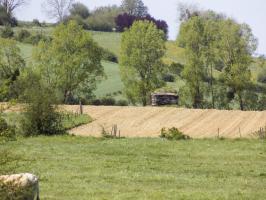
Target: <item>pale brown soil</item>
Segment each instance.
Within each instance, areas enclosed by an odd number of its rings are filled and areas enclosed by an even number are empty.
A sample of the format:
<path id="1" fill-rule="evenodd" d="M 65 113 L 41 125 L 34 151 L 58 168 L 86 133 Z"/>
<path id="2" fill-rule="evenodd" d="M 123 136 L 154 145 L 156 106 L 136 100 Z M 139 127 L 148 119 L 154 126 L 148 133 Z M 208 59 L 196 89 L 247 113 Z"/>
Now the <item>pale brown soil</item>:
<path id="1" fill-rule="evenodd" d="M 187 109 L 182 108 L 162 107 L 107 107 L 101 106 L 97 107 L 93 106 L 84 106 L 84 113 L 89 114 L 94 120 L 92 123 L 76 128 L 71 131 L 72 134 L 83 136 L 101 136 L 102 127 L 111 132 L 112 126 L 116 124 L 121 132 L 121 135 L 127 137 L 158 137 L 160 134 L 160 130 L 164 127 L 168 128 L 175 127 L 179 129 L 184 133 L 194 138 L 212 138 L 218 136 L 218 129 L 219 131 L 219 136 L 229 138 L 252 137 L 252 134 L 260 128 L 266 126 L 266 111 L 262 112 L 248 111 L 249 112 L 237 111 L 203 110 Z M 77 112 L 79 108 L 78 106 L 63 106 L 67 111 Z"/>

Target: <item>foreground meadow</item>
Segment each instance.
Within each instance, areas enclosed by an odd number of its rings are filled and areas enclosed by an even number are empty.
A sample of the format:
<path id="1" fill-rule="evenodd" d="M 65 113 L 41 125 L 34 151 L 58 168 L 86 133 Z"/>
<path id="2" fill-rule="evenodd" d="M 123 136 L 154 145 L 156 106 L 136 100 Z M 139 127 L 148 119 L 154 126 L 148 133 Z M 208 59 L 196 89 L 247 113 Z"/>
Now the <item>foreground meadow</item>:
<path id="1" fill-rule="evenodd" d="M 266 142 L 258 140 L 208 140 L 168 141 L 159 138 L 151 139 L 130 139 L 110 140 L 98 138 L 86 138 L 70 136 L 59 136 L 55 137 L 41 137 L 22 139 L 0 145 L 0 151 L 9 153 L 10 160 L 0 164 L 0 171 L 10 170 L 15 173 L 24 172 L 36 173 L 40 178 L 41 199 L 53 200 L 70 200 L 75 199 L 79 200 L 96 199 L 202 199 L 257 199 L 265 199 L 266 193 Z M 16 156 L 17 162 L 12 161 Z"/>

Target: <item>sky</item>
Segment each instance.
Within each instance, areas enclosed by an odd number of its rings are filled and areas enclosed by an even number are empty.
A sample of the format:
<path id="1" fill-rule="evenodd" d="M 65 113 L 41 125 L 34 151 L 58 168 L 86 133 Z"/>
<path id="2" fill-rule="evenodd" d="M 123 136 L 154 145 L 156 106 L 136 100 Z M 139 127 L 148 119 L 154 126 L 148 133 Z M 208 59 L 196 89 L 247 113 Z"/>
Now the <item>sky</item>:
<path id="1" fill-rule="evenodd" d="M 149 7 L 149 13 L 156 18 L 166 20 L 169 26 L 169 39 L 175 40 L 177 36 L 179 27 L 177 6 L 179 2 L 191 3 L 196 4 L 201 8 L 206 9 L 211 9 L 215 11 L 224 13 L 228 16 L 233 18 L 240 23 L 245 23 L 249 24 L 253 31 L 253 34 L 258 38 L 259 44 L 258 48 L 257 53 L 266 55 L 266 22 L 265 24 L 266 16 L 266 0 L 163 0 L 165 1 L 157 0 L 143 0 L 144 4 Z M 51 21 L 48 16 L 44 13 L 41 5 L 44 0 L 29 0 L 30 2 L 25 6 L 16 10 L 16 17 L 20 20 L 27 20 L 38 19 L 41 21 Z M 75 0 L 83 3 L 88 6 L 89 9 L 92 10 L 96 7 L 100 6 L 113 5 L 113 4 L 120 5 L 122 0 Z"/>

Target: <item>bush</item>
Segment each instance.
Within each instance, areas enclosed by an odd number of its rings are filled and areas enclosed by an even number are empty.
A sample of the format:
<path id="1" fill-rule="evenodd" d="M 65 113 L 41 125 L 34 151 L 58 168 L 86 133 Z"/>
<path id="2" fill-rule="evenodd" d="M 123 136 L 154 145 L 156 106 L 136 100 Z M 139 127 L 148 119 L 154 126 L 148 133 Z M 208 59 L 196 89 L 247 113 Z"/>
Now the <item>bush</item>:
<path id="1" fill-rule="evenodd" d="M 266 69 L 263 69 L 258 75 L 257 81 L 261 83 L 266 83 Z"/>
<path id="2" fill-rule="evenodd" d="M 83 4 L 79 2 L 72 4 L 72 6 L 70 10 L 70 11 L 71 16 L 78 16 L 82 18 L 83 19 L 85 19 L 89 17 L 89 10 L 86 5 Z"/>
<path id="3" fill-rule="evenodd" d="M 14 32 L 10 26 L 5 26 L 1 31 L 1 37 L 4 38 L 12 38 L 14 36 Z"/>
<path id="4" fill-rule="evenodd" d="M 102 105 L 109 106 L 115 105 L 116 104 L 116 100 L 114 98 L 110 97 L 106 97 L 102 98 L 101 102 L 102 100 Z"/>
<path id="5" fill-rule="evenodd" d="M 184 67 L 185 66 L 179 63 L 172 63 L 169 68 L 170 68 L 170 72 L 172 73 L 180 76 L 182 71 L 183 71 Z"/>
<path id="6" fill-rule="evenodd" d="M 168 129 L 163 128 L 161 131 L 161 136 L 159 137 L 164 138 L 165 138 L 169 140 L 186 140 L 190 139 L 190 137 L 186 135 L 185 135 L 180 131 L 176 128 L 174 126 L 173 128 L 166 130 Z"/>
<path id="7" fill-rule="evenodd" d="M 117 101 L 116 105 L 119 106 L 128 106 L 128 104 L 129 106 L 128 101 L 124 100 L 120 100 L 118 101 Z"/>
<path id="8" fill-rule="evenodd" d="M 41 24 L 38 19 L 33 19 L 32 24 L 35 26 L 41 27 Z"/>
<path id="9" fill-rule="evenodd" d="M 10 127 L 4 118 L 0 117 L 0 141 L 16 140 L 15 139 L 16 137 L 15 133 L 15 129 L 12 127 Z"/>
<path id="10" fill-rule="evenodd" d="M 170 74 L 166 74 L 163 76 L 163 80 L 166 82 L 175 82 L 175 78 L 174 75 Z"/>
<path id="11" fill-rule="evenodd" d="M 96 31 L 102 31 L 111 32 L 115 29 L 116 25 L 115 24 L 115 17 L 121 13 L 121 11 L 120 7 L 116 6 L 105 6 L 103 7 L 99 7 L 93 11 L 89 17 L 88 18 L 87 23 L 89 27 L 89 29 Z"/>
<path id="12" fill-rule="evenodd" d="M 34 45 L 36 45 L 42 40 L 46 41 L 50 39 L 48 38 L 42 34 L 36 33 L 38 34 L 33 35 L 30 37 L 28 42 Z"/>
<path id="13" fill-rule="evenodd" d="M 34 74 L 30 74 L 28 77 L 28 85 L 25 86 L 24 96 L 21 97 L 27 105 L 21 121 L 21 131 L 24 136 L 45 135 L 53 135 L 60 134 L 64 133 L 64 129 L 62 123 L 62 118 L 61 114 L 57 110 L 57 100 L 53 90 L 43 85 L 40 81 L 39 75 Z"/>
<path id="14" fill-rule="evenodd" d="M 19 31 L 17 36 L 16 39 L 21 42 L 27 42 L 27 40 L 31 37 L 31 33 L 28 31 L 24 29 L 23 29 Z"/>

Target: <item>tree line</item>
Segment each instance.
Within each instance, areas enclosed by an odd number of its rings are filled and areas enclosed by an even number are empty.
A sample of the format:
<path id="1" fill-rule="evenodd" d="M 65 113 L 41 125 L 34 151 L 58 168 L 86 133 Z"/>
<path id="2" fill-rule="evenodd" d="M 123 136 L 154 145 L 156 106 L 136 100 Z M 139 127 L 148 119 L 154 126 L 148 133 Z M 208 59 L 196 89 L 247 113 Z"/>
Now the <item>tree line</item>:
<path id="1" fill-rule="evenodd" d="M 180 103 L 184 107 L 203 108 L 229 109 L 254 110 L 264 110 L 266 101 L 265 88 L 252 79 L 250 68 L 251 64 L 254 63 L 254 55 L 258 42 L 251 29 L 247 24 L 241 24 L 223 14 L 220 14 L 210 10 L 199 10 L 194 7 L 181 4 L 179 7 L 180 19 L 181 23 L 176 45 L 185 49 L 186 58 L 186 62 L 182 70 L 179 65 L 172 65 L 177 71 L 181 69 L 180 77 L 185 81 L 185 86 L 179 89 Z M 122 79 L 125 85 L 125 91 L 128 98 L 133 104 L 138 102 L 145 106 L 150 100 L 150 95 L 155 89 L 163 86 L 166 82 L 161 82 L 164 73 L 168 71 L 170 67 L 163 65 L 162 58 L 165 52 L 165 41 L 161 38 L 161 34 L 154 25 L 145 21 L 132 24 L 132 28 L 125 32 L 122 37 L 121 58 L 121 69 Z"/>

